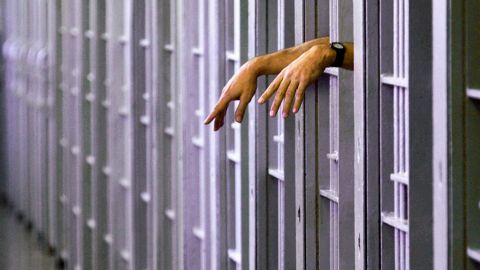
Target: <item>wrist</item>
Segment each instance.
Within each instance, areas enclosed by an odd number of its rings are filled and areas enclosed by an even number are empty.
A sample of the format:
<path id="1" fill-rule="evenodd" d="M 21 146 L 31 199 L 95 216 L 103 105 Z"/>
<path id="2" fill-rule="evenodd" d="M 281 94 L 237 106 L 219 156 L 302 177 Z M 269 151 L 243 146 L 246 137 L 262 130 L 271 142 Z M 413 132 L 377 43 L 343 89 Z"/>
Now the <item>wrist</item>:
<path id="1" fill-rule="evenodd" d="M 320 60 L 319 64 L 323 65 L 323 68 L 332 66 L 335 61 L 336 57 L 336 51 L 329 46 L 329 44 L 324 44 L 320 45 L 316 45 L 313 49 L 314 49 L 318 59 Z"/>
<path id="2" fill-rule="evenodd" d="M 251 73 L 252 73 L 258 77 L 258 76 L 262 75 L 262 63 L 263 63 L 260 56 L 259 57 L 255 57 L 246 62 L 243 66 L 244 69 Z"/>

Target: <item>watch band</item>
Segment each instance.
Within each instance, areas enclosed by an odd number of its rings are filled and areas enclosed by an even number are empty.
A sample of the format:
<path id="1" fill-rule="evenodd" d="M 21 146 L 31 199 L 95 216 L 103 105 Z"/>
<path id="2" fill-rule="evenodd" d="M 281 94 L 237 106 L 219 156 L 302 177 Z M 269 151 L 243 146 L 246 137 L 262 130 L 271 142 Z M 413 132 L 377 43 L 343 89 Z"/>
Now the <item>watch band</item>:
<path id="1" fill-rule="evenodd" d="M 342 43 L 338 42 L 332 42 L 330 45 L 331 48 L 336 51 L 336 55 L 335 60 L 331 66 L 334 67 L 342 67 L 343 65 L 344 58 L 345 54 L 345 47 Z"/>

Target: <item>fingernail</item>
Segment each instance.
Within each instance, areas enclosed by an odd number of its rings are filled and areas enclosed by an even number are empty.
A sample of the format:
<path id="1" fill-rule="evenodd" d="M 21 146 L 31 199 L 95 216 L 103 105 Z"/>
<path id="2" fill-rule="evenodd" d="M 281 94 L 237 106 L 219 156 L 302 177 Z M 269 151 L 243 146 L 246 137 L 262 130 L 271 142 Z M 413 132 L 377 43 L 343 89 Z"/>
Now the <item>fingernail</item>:
<path id="1" fill-rule="evenodd" d="M 263 103 L 264 101 L 264 99 L 263 98 L 259 98 L 258 101 L 258 103 Z"/>
<path id="2" fill-rule="evenodd" d="M 275 116 L 275 113 L 272 109 L 270 112 L 270 116 L 273 117 Z"/>
<path id="3" fill-rule="evenodd" d="M 295 108 L 293 109 L 293 113 L 297 113 L 298 110 Z"/>
<path id="4" fill-rule="evenodd" d="M 242 120 L 240 116 L 236 116 L 236 121 L 240 123 Z"/>
<path id="5" fill-rule="evenodd" d="M 288 114 L 284 112 L 282 115 L 284 119 L 285 118 L 289 115 Z"/>

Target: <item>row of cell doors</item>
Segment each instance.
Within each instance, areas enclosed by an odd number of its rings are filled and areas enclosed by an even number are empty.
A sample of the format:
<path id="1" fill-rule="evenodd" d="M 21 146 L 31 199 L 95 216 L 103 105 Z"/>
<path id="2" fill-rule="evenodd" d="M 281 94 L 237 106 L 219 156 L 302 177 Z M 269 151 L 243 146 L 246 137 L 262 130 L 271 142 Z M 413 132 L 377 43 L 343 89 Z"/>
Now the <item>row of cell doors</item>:
<path id="1" fill-rule="evenodd" d="M 432 55 L 424 55 L 411 44 L 420 44 L 441 53 L 443 49 L 430 45 L 435 33 L 432 12 L 447 5 L 447 0 L 427 4 L 408 1 L 295 0 L 12 0 L 5 2 L 5 40 L 3 45 L 7 123 L 8 177 L 5 190 L 16 211 L 42 235 L 61 263 L 72 269 L 204 269 L 432 269 L 448 269 L 448 265 L 478 267 L 478 208 L 468 208 L 461 218 L 466 225 L 449 224 L 455 208 L 468 199 L 469 207 L 479 201 L 473 180 L 471 193 L 461 184 L 444 184 L 447 174 L 437 177 L 433 162 L 437 157 L 446 162 L 440 169 L 453 173 L 463 172 L 463 167 L 450 165 L 450 151 L 433 152 L 438 130 L 454 136 L 448 125 L 453 109 L 446 109 L 439 119 L 444 126 L 432 125 L 432 101 L 439 92 L 432 91 Z M 233 105 L 229 108 L 224 127 L 217 133 L 202 122 L 217 100 L 224 84 L 250 57 L 279 50 L 321 36 L 329 36 L 331 41 L 355 42 L 355 72 L 330 67 L 307 92 L 300 113 L 285 119 L 268 117 L 268 106 L 251 103 L 243 123 L 233 122 Z M 449 231 L 457 226 L 469 236 L 462 245 L 448 238 L 456 234 Z M 275 77 L 258 78 L 257 99 Z M 478 46 L 478 35 L 465 26 L 470 48 Z M 433 201 L 444 202 L 438 211 L 434 211 Z M 479 71 L 478 65 L 470 64 L 469 72 Z M 476 97 L 474 86 L 469 86 L 470 96 Z M 464 250 L 458 254 L 451 252 L 453 246 Z M 438 65 L 445 67 L 448 73 L 450 63 L 446 61 Z M 477 172 L 471 171 L 467 179 L 474 179 Z M 442 145 L 446 146 L 453 138 L 447 137 Z M 442 84 L 447 92 L 449 81 Z"/>

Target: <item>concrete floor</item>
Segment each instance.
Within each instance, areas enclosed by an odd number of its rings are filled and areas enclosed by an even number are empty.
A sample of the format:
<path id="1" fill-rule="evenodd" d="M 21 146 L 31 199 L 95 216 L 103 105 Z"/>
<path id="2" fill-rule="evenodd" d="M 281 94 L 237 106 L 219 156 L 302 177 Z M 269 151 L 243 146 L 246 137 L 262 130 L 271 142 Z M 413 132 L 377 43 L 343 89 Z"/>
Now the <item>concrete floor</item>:
<path id="1" fill-rule="evenodd" d="M 0 270 L 55 270 L 55 261 L 53 257 L 48 255 L 46 249 L 42 247 L 37 239 L 36 233 L 27 231 L 25 223 L 20 223 L 15 217 L 10 209 L 0 206 Z"/>

